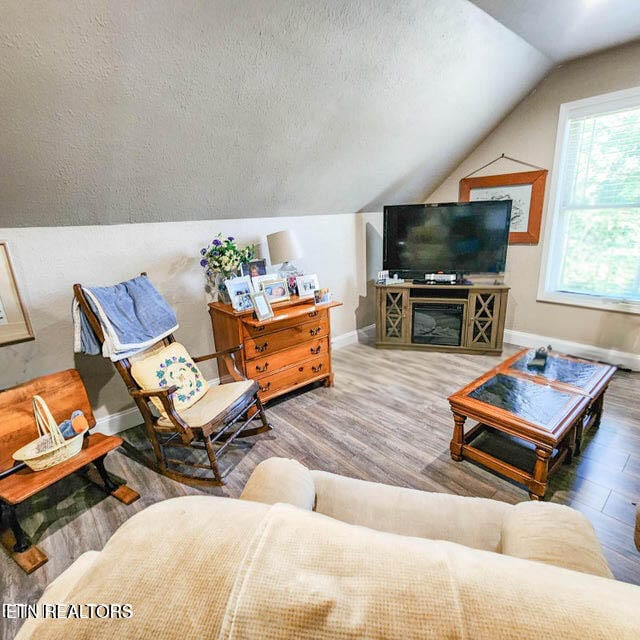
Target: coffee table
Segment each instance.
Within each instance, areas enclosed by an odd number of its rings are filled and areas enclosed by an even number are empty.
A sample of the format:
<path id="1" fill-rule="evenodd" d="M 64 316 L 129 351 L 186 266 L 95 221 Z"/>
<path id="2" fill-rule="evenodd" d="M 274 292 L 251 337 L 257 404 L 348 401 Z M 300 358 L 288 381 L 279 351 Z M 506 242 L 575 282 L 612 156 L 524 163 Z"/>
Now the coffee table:
<path id="1" fill-rule="evenodd" d="M 454 431 L 450 446 L 451 456 L 455 461 L 472 460 L 528 487 L 530 499 L 538 500 L 544 498 L 549 475 L 554 472 L 563 461 L 571 462 L 572 456 L 579 453 L 583 435 L 588 428 L 598 426 L 602 414 L 604 393 L 615 372 L 615 367 L 553 353 L 549 356 L 544 372 L 528 369 L 527 364 L 534 356 L 534 350 L 523 349 L 448 398 L 454 417 Z M 491 452 L 474 445 L 474 441 L 488 430 L 501 433 L 536 451 L 534 465 L 514 464 Z M 467 418 L 476 420 L 477 424 L 465 433 L 464 426 Z"/>

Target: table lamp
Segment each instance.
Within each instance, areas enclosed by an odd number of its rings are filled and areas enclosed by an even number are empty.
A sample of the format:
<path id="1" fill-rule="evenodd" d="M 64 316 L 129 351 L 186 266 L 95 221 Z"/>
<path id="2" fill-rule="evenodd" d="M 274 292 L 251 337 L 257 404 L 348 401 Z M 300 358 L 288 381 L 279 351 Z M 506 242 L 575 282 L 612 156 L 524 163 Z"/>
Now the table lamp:
<path id="1" fill-rule="evenodd" d="M 302 256 L 300 247 L 294 234 L 289 230 L 284 230 L 267 235 L 267 241 L 269 250 L 271 265 L 280 264 L 279 276 L 285 278 L 291 294 L 296 293 L 296 277 L 302 273 L 290 262 Z"/>
<path id="2" fill-rule="evenodd" d="M 281 277 L 287 277 L 299 271 L 291 262 L 301 257 L 302 253 L 300 247 L 294 234 L 289 230 L 283 230 L 267 235 L 267 240 L 271 264 L 281 264 L 280 273 Z"/>

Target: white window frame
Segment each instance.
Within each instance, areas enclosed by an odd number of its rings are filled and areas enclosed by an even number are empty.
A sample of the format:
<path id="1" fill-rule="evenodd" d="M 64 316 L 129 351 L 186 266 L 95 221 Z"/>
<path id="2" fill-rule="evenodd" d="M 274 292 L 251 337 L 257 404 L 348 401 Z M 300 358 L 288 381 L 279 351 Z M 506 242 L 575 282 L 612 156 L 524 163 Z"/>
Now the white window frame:
<path id="1" fill-rule="evenodd" d="M 547 211 L 537 299 L 539 301 L 628 313 L 640 314 L 640 302 L 620 300 L 594 295 L 558 291 L 557 278 L 560 272 L 561 249 L 560 244 L 564 235 L 559 232 L 562 223 L 559 212 L 560 197 L 559 188 L 562 178 L 561 172 L 564 165 L 564 154 L 567 146 L 568 122 L 571 118 L 588 116 L 611 111 L 622 110 L 640 106 L 640 86 L 565 103 L 560 105 L 550 196 Z"/>

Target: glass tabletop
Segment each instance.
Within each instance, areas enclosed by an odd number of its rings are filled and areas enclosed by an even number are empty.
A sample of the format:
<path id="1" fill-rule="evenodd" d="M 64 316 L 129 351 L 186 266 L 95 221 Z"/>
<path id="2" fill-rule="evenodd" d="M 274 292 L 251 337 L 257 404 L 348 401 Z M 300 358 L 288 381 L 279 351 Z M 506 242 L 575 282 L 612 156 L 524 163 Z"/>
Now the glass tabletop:
<path id="1" fill-rule="evenodd" d="M 530 350 L 520 358 L 511 364 L 509 368 L 529 374 L 539 376 L 549 380 L 556 381 L 571 385 L 580 389 L 587 389 L 592 380 L 604 367 L 596 363 L 582 362 L 573 360 L 560 356 L 548 355 L 545 370 L 529 369 L 527 365 L 535 356 L 535 350 Z"/>
<path id="2" fill-rule="evenodd" d="M 506 375 L 498 373 L 468 394 L 468 396 L 485 403 L 505 410 L 527 421 L 545 428 L 552 428 L 555 424 L 558 415 L 571 399 L 576 399 L 575 395 L 567 392 L 559 391 L 551 387 L 521 378 Z"/>

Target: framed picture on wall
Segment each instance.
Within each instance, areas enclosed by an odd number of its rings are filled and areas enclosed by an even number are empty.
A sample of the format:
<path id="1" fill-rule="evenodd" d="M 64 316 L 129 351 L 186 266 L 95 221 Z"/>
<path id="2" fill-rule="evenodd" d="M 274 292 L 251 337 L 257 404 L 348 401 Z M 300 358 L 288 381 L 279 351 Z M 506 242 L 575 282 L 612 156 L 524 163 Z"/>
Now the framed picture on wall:
<path id="1" fill-rule="evenodd" d="M 495 200 L 512 200 L 512 211 L 509 238 L 509 244 L 538 244 L 539 240 L 547 170 L 532 171 L 461 179 L 459 187 L 459 202 Z"/>
<path id="2" fill-rule="evenodd" d="M 6 242 L 0 240 L 0 346 L 12 344 L 35 339 L 32 327 L 26 309 L 23 304 L 19 291 Z"/>

